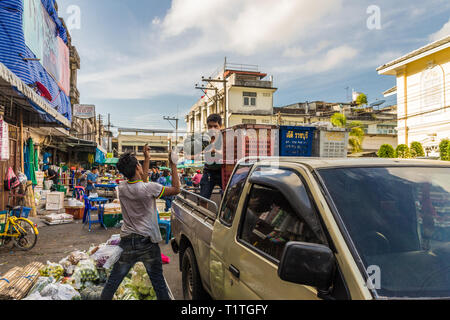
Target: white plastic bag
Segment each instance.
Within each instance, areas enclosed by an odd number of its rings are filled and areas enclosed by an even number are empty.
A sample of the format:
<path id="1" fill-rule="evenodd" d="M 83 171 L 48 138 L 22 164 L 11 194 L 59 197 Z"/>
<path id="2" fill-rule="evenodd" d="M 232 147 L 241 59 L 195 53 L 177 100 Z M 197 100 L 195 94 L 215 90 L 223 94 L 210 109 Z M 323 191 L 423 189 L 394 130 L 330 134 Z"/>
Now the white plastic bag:
<path id="1" fill-rule="evenodd" d="M 119 246 L 114 246 L 114 251 L 112 251 L 110 256 L 103 266 L 103 268 L 108 269 L 110 269 L 120 258 L 123 251 L 123 249 Z"/>
<path id="2" fill-rule="evenodd" d="M 43 297 L 50 297 L 52 301 L 53 300 L 68 300 L 81 299 L 81 297 L 79 293 L 71 286 L 67 284 L 54 283 L 56 284 L 51 284 L 47 286 L 41 291 L 40 295 Z"/>
<path id="3" fill-rule="evenodd" d="M 120 240 L 121 240 L 120 234 L 115 234 L 114 236 L 113 234 L 107 242 L 107 245 L 116 246 L 120 244 Z"/>
<path id="4" fill-rule="evenodd" d="M 72 277 L 76 289 L 82 289 L 85 285 L 85 283 L 92 281 L 97 281 L 99 278 L 99 274 L 95 265 L 94 261 L 90 259 L 86 260 L 84 260 L 80 261 L 76 267 Z"/>
<path id="5" fill-rule="evenodd" d="M 97 267 L 101 268 L 102 267 L 106 269 L 109 269 L 114 263 L 118 261 L 123 250 L 123 249 L 118 246 L 114 245 L 115 246 L 109 245 L 105 245 L 101 247 L 90 257 L 96 262 Z"/>

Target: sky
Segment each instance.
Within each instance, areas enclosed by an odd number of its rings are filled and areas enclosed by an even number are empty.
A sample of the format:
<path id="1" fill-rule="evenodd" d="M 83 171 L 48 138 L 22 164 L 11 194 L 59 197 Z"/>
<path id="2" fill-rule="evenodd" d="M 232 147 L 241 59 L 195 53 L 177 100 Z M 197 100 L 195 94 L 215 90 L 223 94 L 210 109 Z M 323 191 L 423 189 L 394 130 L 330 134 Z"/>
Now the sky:
<path id="1" fill-rule="evenodd" d="M 201 76 L 210 76 L 223 65 L 225 56 L 230 63 L 258 65 L 260 71 L 273 76 L 275 86 L 278 90 L 274 96 L 274 107 L 307 101 L 346 102 L 348 90 L 366 93 L 369 103 L 384 99 L 386 104 L 395 103 L 395 96 L 385 99 L 381 93 L 395 85 L 395 77 L 378 75 L 376 68 L 403 55 L 450 34 L 450 0 L 369 0 L 151 0 L 58 0 L 59 14 L 71 28 L 72 44 L 76 46 L 81 59 L 81 68 L 78 73 L 78 85 L 82 104 L 95 104 L 97 112 L 106 118 L 109 112 L 114 127 L 124 127 L 156 129 L 170 129 L 172 124 L 163 120 L 163 116 L 180 117 L 180 128 L 187 128 L 183 118 L 203 93 L 195 88 L 195 83 L 201 83 Z"/>

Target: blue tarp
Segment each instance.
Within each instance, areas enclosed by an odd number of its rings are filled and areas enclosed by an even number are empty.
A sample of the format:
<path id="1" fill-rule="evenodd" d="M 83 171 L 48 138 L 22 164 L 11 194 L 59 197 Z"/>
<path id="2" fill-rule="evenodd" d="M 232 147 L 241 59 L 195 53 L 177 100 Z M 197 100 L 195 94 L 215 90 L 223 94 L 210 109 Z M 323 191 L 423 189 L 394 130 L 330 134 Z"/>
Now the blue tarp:
<path id="1" fill-rule="evenodd" d="M 59 87 L 57 83 L 47 72 L 39 61 L 24 61 L 23 58 L 37 58 L 26 45 L 24 37 L 22 17 L 23 11 L 23 0 L 0 0 L 0 61 L 10 70 L 28 85 L 32 85 L 37 81 L 43 84 L 49 91 L 54 101 L 47 101 L 51 106 L 70 121 L 72 120 L 71 106 L 70 99 Z M 59 34 L 67 44 L 67 36 L 60 20 L 54 8 L 54 0 L 42 0 L 42 3 L 58 26 Z M 41 110 L 39 110 L 43 120 L 49 122 L 53 122 L 51 117 Z"/>
<path id="2" fill-rule="evenodd" d="M 100 164 L 104 164 L 106 160 L 106 156 L 105 155 L 101 150 L 97 148 L 96 151 L 95 159 L 95 163 Z"/>

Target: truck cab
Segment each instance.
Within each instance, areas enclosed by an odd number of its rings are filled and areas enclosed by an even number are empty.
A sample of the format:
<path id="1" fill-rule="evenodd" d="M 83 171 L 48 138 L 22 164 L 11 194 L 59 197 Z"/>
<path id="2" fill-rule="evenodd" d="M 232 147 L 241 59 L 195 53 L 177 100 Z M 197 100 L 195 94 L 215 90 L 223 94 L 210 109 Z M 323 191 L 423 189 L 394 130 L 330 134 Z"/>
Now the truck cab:
<path id="1" fill-rule="evenodd" d="M 180 269 L 183 273 L 183 286 L 186 298 L 201 298 L 208 294 L 214 299 L 233 300 L 278 300 L 424 298 L 444 298 L 450 296 L 450 165 L 444 162 L 416 160 L 383 160 L 379 159 L 331 160 L 308 158 L 269 158 L 260 160 L 243 159 L 236 166 L 218 208 L 204 209 L 182 195 L 174 202 L 172 219 L 175 251 L 180 253 Z"/>

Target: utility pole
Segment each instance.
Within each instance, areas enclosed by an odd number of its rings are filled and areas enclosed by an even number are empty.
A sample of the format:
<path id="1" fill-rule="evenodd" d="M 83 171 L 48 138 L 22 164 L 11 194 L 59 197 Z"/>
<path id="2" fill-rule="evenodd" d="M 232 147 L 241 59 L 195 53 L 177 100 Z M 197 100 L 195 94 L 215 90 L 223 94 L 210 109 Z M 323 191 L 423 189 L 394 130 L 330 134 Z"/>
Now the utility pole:
<path id="1" fill-rule="evenodd" d="M 163 119 L 167 121 L 169 121 L 170 124 L 175 128 L 176 132 L 176 141 L 175 145 L 177 148 L 178 144 L 178 128 L 179 118 L 173 117 L 164 117 Z M 175 127 L 171 122 L 171 121 L 175 121 L 176 123 Z"/>
<path id="2" fill-rule="evenodd" d="M 110 130 L 111 126 L 110 119 L 110 115 L 108 112 L 108 153 L 111 153 L 112 149 L 111 151 L 111 145 L 112 141 L 111 140 L 112 138 Z"/>
<path id="3" fill-rule="evenodd" d="M 101 116 L 99 113 L 98 118 L 98 142 L 101 147 L 101 129 L 102 123 L 101 123 L 102 121 Z"/>
<path id="4" fill-rule="evenodd" d="M 225 74 L 227 62 L 227 58 L 225 57 L 224 63 L 223 76 L 222 74 L 223 79 L 222 80 L 220 76 L 218 79 L 213 79 L 210 77 L 208 78 L 202 77 L 202 82 L 208 82 L 211 86 L 211 83 L 221 83 L 223 84 L 224 94 L 224 99 L 223 97 L 224 103 L 224 109 L 225 117 L 224 121 L 225 127 L 226 129 L 228 126 L 228 117 L 227 98 L 227 85 L 228 81 L 226 79 Z M 218 90 L 216 87 L 216 93 Z M 217 97 L 217 93 L 216 94 Z"/>

